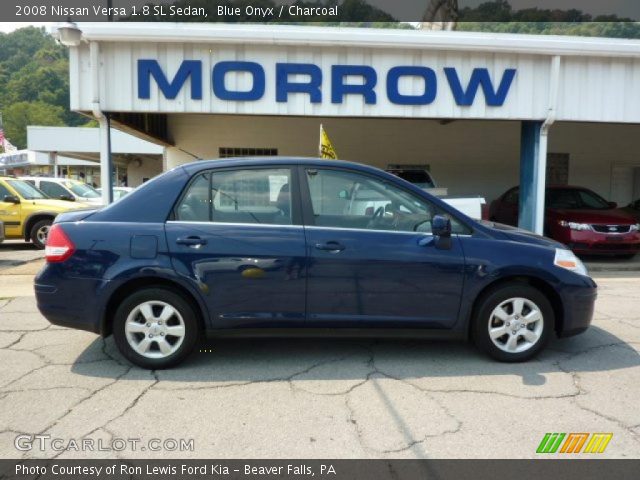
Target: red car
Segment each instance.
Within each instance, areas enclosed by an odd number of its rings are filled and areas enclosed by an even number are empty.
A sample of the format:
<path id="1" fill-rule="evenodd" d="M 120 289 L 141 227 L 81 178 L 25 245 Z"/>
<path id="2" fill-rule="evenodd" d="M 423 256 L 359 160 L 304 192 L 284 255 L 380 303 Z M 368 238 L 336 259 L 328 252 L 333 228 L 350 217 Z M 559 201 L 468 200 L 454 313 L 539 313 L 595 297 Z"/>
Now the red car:
<path id="1" fill-rule="evenodd" d="M 627 211 L 618 208 L 614 202 L 608 202 L 594 192 L 585 188 L 568 186 L 551 186 L 546 189 L 545 202 L 545 235 L 565 244 L 575 252 L 581 254 L 612 254 L 631 257 L 640 251 L 640 227 L 636 218 Z M 490 220 L 511 225 L 518 225 L 519 187 L 514 187 L 492 202 L 490 209 Z"/>

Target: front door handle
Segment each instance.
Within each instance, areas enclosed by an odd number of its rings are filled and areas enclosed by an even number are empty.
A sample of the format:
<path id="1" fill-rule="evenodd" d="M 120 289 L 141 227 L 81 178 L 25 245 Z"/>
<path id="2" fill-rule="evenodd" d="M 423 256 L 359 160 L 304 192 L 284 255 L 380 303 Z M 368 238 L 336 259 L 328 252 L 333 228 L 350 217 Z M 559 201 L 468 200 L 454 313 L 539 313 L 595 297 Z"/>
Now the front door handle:
<path id="1" fill-rule="evenodd" d="M 346 247 L 340 243 L 335 241 L 330 241 L 325 243 L 316 243 L 315 248 L 319 250 L 327 251 L 331 253 L 338 253 L 344 250 Z"/>
<path id="2" fill-rule="evenodd" d="M 195 248 L 198 248 L 203 245 L 206 245 L 207 241 L 203 238 L 198 236 L 189 236 L 185 237 L 180 237 L 176 239 L 176 244 L 183 245 Z"/>

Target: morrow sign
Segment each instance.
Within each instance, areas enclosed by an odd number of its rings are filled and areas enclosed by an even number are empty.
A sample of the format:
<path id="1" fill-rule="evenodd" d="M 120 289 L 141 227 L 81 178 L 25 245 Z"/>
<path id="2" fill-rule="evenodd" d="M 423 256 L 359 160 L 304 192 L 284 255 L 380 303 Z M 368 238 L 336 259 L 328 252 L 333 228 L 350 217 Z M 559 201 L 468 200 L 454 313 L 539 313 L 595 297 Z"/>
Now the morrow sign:
<path id="1" fill-rule="evenodd" d="M 184 88 L 188 88 L 191 100 L 202 100 L 206 81 L 211 83 L 207 86 L 217 98 L 224 101 L 250 102 L 260 100 L 265 96 L 267 81 L 275 82 L 275 101 L 286 104 L 292 94 L 305 94 L 311 104 L 320 104 L 327 101 L 322 90 L 325 75 L 321 67 L 312 63 L 275 63 L 275 77 L 268 79 L 265 68 L 259 63 L 250 61 L 221 61 L 214 64 L 211 72 L 204 72 L 202 60 L 183 60 L 178 69 L 171 75 L 164 71 L 156 59 L 138 59 L 137 64 L 137 97 L 142 100 L 151 98 L 152 82 L 166 99 L 175 99 Z M 430 67 L 410 65 L 392 67 L 382 72 L 369 65 L 333 64 L 330 68 L 330 100 L 332 104 L 342 104 L 347 96 L 360 96 L 365 104 L 376 105 L 379 95 L 385 95 L 392 104 L 413 106 L 430 105 L 435 101 L 441 88 L 436 71 Z M 443 71 L 446 82 L 445 88 L 449 89 L 458 106 L 472 106 L 480 97 L 477 92 L 482 91 L 485 104 L 492 107 L 500 107 L 505 103 L 517 73 L 516 68 L 505 68 L 498 79 L 492 79 L 488 68 L 476 67 L 463 79 L 455 67 L 444 67 Z M 229 87 L 227 78 L 237 74 L 249 75 L 252 79 L 250 88 L 241 90 Z M 423 87 L 417 92 L 402 91 L 401 82 L 412 79 L 422 80 Z M 381 75 L 384 79 L 384 88 L 379 87 Z"/>

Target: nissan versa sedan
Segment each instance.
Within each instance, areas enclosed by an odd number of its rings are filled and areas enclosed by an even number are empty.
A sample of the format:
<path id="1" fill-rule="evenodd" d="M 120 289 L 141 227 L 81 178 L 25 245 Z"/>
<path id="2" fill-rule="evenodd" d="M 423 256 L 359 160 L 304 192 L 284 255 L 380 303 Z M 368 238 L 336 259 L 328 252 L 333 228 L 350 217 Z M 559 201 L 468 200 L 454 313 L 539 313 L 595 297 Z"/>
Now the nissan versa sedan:
<path id="1" fill-rule="evenodd" d="M 502 225 L 476 222 L 410 183 L 373 167 L 342 161 L 272 157 L 265 159 L 229 159 L 197 162 L 180 166 L 146 183 L 116 203 L 100 210 L 67 213 L 57 217 L 46 244 L 47 263 L 34 280 L 39 310 L 51 323 L 113 336 L 124 357 L 142 367 L 156 369 L 174 366 L 191 353 L 202 335 L 217 336 L 303 335 L 384 336 L 470 338 L 479 348 L 501 362 L 526 361 L 542 350 L 553 335 L 568 336 L 586 331 L 591 321 L 597 289 L 582 263 L 566 247 L 550 239 Z"/>

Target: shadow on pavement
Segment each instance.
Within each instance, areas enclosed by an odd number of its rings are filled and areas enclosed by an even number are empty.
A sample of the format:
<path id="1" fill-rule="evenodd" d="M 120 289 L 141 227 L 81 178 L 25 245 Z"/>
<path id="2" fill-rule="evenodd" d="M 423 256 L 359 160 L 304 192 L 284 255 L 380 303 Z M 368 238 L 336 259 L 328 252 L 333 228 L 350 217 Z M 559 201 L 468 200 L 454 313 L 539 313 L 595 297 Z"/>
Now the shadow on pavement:
<path id="1" fill-rule="evenodd" d="M 177 382 L 209 382 L 244 383 L 262 381 L 286 380 L 303 374 L 305 380 L 344 380 L 363 379 L 377 371 L 398 379 L 508 375 L 520 376 L 524 385 L 541 386 L 546 383 L 545 373 L 610 371 L 640 366 L 640 356 L 635 349 L 617 337 L 599 327 L 591 327 L 586 333 L 572 338 L 552 341 L 546 350 L 534 360 L 525 363 L 507 364 L 494 361 L 464 342 L 405 340 L 354 340 L 323 338 L 303 339 L 230 339 L 207 341 L 196 348 L 196 352 L 179 366 L 169 370 L 158 371 L 159 379 Z M 120 364 L 129 364 L 116 350 L 113 340 L 108 338 L 105 346 L 103 339 L 96 339 L 80 356 L 71 369 L 75 374 L 113 378 L 122 374 L 122 366 L 115 364 L 97 369 L 85 360 L 95 356 L 96 351 L 103 349 Z"/>

